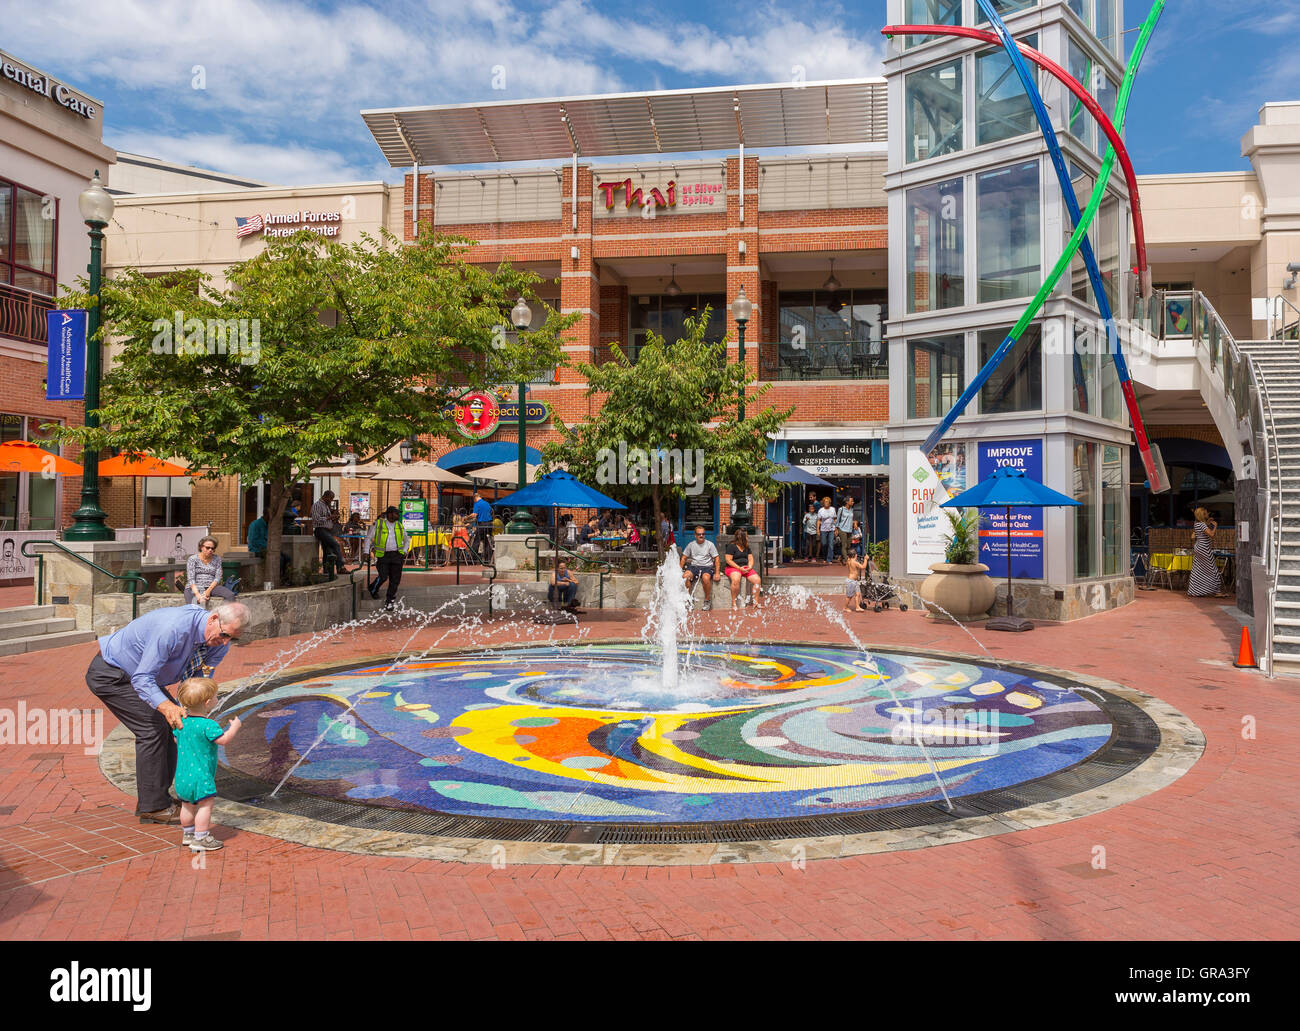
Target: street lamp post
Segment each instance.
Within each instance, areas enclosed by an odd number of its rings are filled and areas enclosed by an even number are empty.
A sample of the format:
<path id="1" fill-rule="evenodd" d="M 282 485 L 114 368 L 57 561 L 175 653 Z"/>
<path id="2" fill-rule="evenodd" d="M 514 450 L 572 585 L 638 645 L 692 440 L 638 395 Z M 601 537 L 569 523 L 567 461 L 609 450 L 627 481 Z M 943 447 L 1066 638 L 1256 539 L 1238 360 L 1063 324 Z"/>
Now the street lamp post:
<path id="1" fill-rule="evenodd" d="M 517 478 L 517 489 L 521 489 L 527 485 L 526 465 L 526 430 L 525 409 L 526 383 L 520 380 L 518 387 L 517 433 L 518 437 Z M 536 532 L 536 527 L 527 509 L 518 507 L 512 520 L 505 530 L 508 534 L 532 534 Z M 520 333 L 528 329 L 532 320 L 532 311 L 521 295 L 511 313 L 511 319 L 514 326 Z"/>
<path id="2" fill-rule="evenodd" d="M 101 371 L 101 347 L 98 338 L 100 326 L 100 302 L 103 231 L 113 216 L 114 201 L 104 188 L 97 170 L 91 183 L 79 196 L 79 208 L 88 227 L 90 239 L 89 290 L 92 299 L 87 318 L 87 349 L 84 400 L 84 426 L 97 429 L 100 423 L 98 414 Z M 114 539 L 114 532 L 107 526 L 106 515 L 99 502 L 98 449 L 88 448 L 82 452 L 83 474 L 82 478 L 81 507 L 74 513 L 75 523 L 65 531 L 65 540 L 108 541 Z"/>
<path id="3" fill-rule="evenodd" d="M 745 333 L 746 325 L 752 313 L 752 305 L 741 286 L 731 306 L 732 316 L 737 325 L 739 365 L 745 369 Z M 732 530 L 739 528 L 748 528 L 753 515 L 749 509 L 747 496 L 733 488 L 732 495 Z M 745 387 L 742 382 L 739 392 L 738 405 L 738 422 L 743 422 L 745 418 Z"/>

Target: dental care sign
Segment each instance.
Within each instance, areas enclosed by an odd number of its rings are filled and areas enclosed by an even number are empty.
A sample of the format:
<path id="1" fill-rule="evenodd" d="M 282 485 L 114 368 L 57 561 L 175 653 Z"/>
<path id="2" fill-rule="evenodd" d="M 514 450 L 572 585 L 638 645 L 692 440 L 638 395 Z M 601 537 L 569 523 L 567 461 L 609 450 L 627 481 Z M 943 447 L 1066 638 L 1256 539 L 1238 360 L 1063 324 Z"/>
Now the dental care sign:
<path id="1" fill-rule="evenodd" d="M 1042 579 L 1044 574 L 1044 517 L 1042 508 L 1014 508 L 1010 510 L 1011 577 L 1021 579 Z M 1028 439 L 985 443 L 979 443 L 978 474 L 981 482 L 1002 466 L 1022 469 L 1028 479 L 1042 483 L 1042 440 Z M 1007 578 L 1007 507 L 980 509 L 983 519 L 979 533 L 979 561 L 989 566 L 989 576 L 994 579 Z"/>
<path id="2" fill-rule="evenodd" d="M 941 505 L 966 488 L 966 443 L 944 443 L 937 446 L 928 457 L 917 447 L 907 449 L 907 570 L 913 574 L 928 574 L 930 564 L 946 562 L 946 538 L 951 526 Z"/>

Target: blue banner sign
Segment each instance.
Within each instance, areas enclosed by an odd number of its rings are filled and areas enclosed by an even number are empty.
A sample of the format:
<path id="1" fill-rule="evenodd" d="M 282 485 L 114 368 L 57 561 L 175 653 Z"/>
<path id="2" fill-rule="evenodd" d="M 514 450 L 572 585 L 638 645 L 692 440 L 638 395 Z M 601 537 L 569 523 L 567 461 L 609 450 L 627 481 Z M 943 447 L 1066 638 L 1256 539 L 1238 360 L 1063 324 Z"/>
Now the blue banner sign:
<path id="1" fill-rule="evenodd" d="M 1042 508 L 1014 508 L 1010 508 L 1011 577 L 1017 579 L 1042 579 L 1044 575 L 1044 518 Z M 1039 438 L 993 442 L 980 442 L 978 456 L 978 475 L 980 483 L 1002 465 L 1023 469 L 1027 477 L 1041 483 L 1043 464 L 1042 442 Z M 1008 545 L 1007 508 L 981 508 L 982 523 L 979 533 L 979 561 L 989 566 L 989 578 L 1007 578 Z"/>
<path id="2" fill-rule="evenodd" d="M 47 371 L 47 400 L 84 400 L 87 335 L 87 312 L 83 310 L 54 310 L 47 313 L 48 364 Z"/>

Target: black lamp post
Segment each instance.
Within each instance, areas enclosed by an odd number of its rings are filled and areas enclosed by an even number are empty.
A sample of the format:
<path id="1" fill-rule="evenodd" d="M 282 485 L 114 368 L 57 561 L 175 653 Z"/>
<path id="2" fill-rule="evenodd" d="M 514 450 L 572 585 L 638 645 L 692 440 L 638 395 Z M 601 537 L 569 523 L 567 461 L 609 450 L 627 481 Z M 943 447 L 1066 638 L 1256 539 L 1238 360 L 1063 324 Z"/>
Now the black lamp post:
<path id="1" fill-rule="evenodd" d="M 745 333 L 746 325 L 752 313 L 752 304 L 747 297 L 742 285 L 731 306 L 732 316 L 737 325 L 738 337 L 738 356 L 741 367 L 745 369 Z M 733 489 L 732 494 L 732 513 L 731 518 L 733 534 L 736 528 L 748 529 L 752 518 L 747 495 Z M 738 421 L 743 422 L 745 418 L 745 388 L 743 383 L 739 390 L 738 409 Z"/>
<path id="2" fill-rule="evenodd" d="M 88 227 L 90 239 L 89 290 L 92 300 L 87 319 L 87 347 L 84 401 L 84 426 L 97 429 L 100 423 L 98 414 L 101 371 L 101 349 L 98 337 L 100 325 L 100 302 L 103 231 L 113 216 L 114 200 L 105 189 L 97 171 L 89 186 L 79 195 L 79 208 Z M 82 479 L 81 506 L 74 514 L 76 522 L 64 532 L 65 540 L 108 541 L 114 539 L 114 532 L 107 526 L 106 515 L 99 502 L 98 449 L 86 448 L 82 454 L 83 475 Z"/>
<path id="3" fill-rule="evenodd" d="M 527 485 L 526 463 L 526 432 L 525 407 L 526 383 L 520 380 L 518 387 L 517 433 L 518 437 L 517 478 L 517 489 L 521 489 Z M 512 520 L 506 528 L 506 532 L 512 534 L 534 534 L 536 530 L 531 514 L 526 508 L 518 507 Z M 511 318 L 514 327 L 521 333 L 530 327 L 532 319 L 532 311 L 521 295 L 512 311 Z"/>

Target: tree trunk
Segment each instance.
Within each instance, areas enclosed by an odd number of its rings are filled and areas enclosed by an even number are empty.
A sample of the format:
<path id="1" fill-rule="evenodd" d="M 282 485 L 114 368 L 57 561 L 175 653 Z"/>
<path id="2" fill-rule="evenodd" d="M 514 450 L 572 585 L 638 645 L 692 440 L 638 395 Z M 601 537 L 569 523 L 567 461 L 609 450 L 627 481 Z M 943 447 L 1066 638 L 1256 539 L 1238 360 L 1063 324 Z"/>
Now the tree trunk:
<path id="1" fill-rule="evenodd" d="M 268 520 L 267 530 L 268 534 L 267 550 L 264 562 L 264 582 L 270 582 L 278 587 L 281 579 L 280 566 L 283 515 L 288 505 L 289 493 L 285 483 L 279 480 L 274 480 L 269 483 L 269 496 L 266 504 Z"/>

